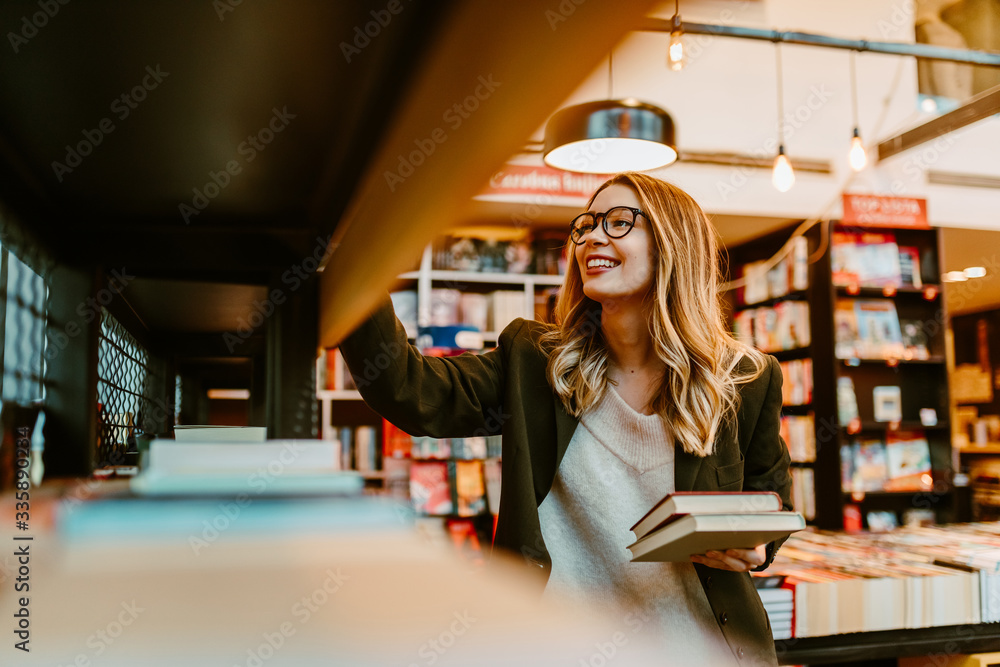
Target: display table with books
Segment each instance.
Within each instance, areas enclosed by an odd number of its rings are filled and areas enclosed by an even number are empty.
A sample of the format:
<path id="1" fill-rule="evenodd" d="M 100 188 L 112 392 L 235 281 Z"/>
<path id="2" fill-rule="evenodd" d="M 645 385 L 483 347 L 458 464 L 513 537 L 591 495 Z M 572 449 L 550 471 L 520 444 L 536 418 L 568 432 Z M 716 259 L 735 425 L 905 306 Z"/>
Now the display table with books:
<path id="1" fill-rule="evenodd" d="M 781 664 L 799 664 L 924 655 L 940 653 L 955 654 L 1000 650 L 1000 523 L 981 523 L 905 528 L 886 533 L 852 534 L 802 531 L 789 538 L 768 570 L 755 576 L 771 622 Z"/>

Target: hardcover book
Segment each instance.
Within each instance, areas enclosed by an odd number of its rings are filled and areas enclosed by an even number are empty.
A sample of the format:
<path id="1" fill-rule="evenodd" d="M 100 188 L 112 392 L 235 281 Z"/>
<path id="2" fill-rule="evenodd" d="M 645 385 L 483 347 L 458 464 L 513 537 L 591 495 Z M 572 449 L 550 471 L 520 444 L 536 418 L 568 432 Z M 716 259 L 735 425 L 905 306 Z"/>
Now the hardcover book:
<path id="1" fill-rule="evenodd" d="M 797 512 L 773 511 L 756 513 L 716 514 L 678 514 L 628 547 L 632 555 L 632 562 L 686 562 L 692 554 L 702 554 L 709 550 L 750 549 L 787 536 L 791 533 L 805 528 L 805 519 Z"/>
<path id="2" fill-rule="evenodd" d="M 780 496 L 773 492 L 675 492 L 666 496 L 649 510 L 631 529 L 636 538 L 640 539 L 662 524 L 676 515 L 697 513 L 706 514 L 729 514 L 780 511 L 782 507 Z"/>

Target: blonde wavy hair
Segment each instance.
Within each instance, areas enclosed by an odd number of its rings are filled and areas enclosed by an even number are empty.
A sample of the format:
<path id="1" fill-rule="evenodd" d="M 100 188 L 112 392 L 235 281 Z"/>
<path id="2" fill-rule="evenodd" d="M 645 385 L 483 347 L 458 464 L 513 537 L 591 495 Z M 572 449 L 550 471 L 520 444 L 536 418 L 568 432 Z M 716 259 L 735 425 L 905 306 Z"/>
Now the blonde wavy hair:
<path id="1" fill-rule="evenodd" d="M 588 210 L 601 190 L 613 185 L 625 185 L 636 193 L 650 226 L 653 243 L 654 278 L 644 302 L 649 312 L 649 330 L 656 354 L 667 368 L 650 406 L 663 420 L 668 433 L 689 453 L 705 457 L 712 453 L 717 433 L 725 420 L 734 419 L 739 401 L 738 385 L 759 377 L 768 363 L 764 354 L 734 339 L 725 325 L 720 292 L 719 248 L 715 232 L 703 210 L 690 195 L 671 184 L 634 171 L 617 174 L 599 187 L 588 203 Z M 567 245 L 570 261 L 555 307 L 556 328 L 547 333 L 543 341 L 551 351 L 547 368 L 547 378 L 569 413 L 578 418 L 602 399 L 609 383 L 607 376 L 609 352 L 601 331 L 601 304 L 585 296 L 573 245 L 570 240 Z M 736 368 L 743 357 L 750 361 L 749 371 Z"/>

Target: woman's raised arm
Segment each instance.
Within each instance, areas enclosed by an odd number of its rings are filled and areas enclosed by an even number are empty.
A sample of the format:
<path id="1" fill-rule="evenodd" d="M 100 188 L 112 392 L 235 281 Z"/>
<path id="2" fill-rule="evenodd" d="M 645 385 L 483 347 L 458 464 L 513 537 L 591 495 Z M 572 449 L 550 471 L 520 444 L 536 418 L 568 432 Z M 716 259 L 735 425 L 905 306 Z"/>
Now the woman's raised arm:
<path id="1" fill-rule="evenodd" d="M 511 341 L 524 323 L 518 319 L 504 330 L 497 348 L 484 354 L 465 354 L 453 357 L 425 357 L 409 343 L 403 326 L 395 316 L 390 298 L 386 297 L 384 303 L 341 343 L 340 348 L 362 396 L 368 405 L 390 422 L 412 435 L 439 437 L 459 437 L 499 434 L 499 422 L 496 418 L 501 406 L 505 376 L 506 359 Z"/>

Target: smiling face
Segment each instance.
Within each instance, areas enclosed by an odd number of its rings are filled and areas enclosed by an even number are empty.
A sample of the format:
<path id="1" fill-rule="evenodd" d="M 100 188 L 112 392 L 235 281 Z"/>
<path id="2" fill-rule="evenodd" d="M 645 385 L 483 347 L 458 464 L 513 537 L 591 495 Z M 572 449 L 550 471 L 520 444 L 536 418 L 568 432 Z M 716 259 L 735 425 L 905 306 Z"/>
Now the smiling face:
<path id="1" fill-rule="evenodd" d="M 601 224 L 584 236 L 584 243 L 575 247 L 575 259 L 579 267 L 584 293 L 588 298 L 601 303 L 611 300 L 622 300 L 643 299 L 652 284 L 654 272 L 653 255 L 654 241 L 650 221 L 643 215 L 637 215 L 633 229 L 621 238 L 610 238 Z M 614 184 L 599 192 L 589 209 L 590 212 L 603 213 L 617 206 L 625 206 L 642 209 L 638 195 L 627 185 Z"/>

